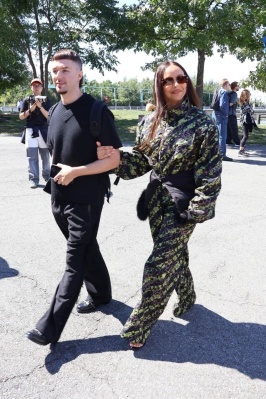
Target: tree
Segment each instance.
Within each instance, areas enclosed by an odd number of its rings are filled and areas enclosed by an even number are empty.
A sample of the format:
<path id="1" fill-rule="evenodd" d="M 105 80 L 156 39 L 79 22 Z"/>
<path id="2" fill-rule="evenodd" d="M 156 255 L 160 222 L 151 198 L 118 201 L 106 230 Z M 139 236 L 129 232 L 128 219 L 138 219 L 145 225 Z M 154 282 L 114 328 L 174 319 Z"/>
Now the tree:
<path id="1" fill-rule="evenodd" d="M 119 86 L 117 91 L 118 93 L 119 104 L 125 104 L 129 106 L 136 105 L 138 105 L 140 101 L 139 87 L 138 84 L 137 79 L 124 79 L 123 81 L 119 83 Z"/>
<path id="2" fill-rule="evenodd" d="M 132 34 L 132 40 L 135 44 L 136 51 L 143 50 L 157 58 L 154 62 L 145 66 L 149 68 L 166 59 L 173 59 L 184 56 L 190 52 L 198 52 L 198 63 L 196 89 L 201 99 L 203 92 L 204 66 L 206 56 L 212 56 L 215 45 L 222 56 L 227 52 L 234 53 L 241 62 L 247 58 L 254 59 L 260 59 L 263 55 L 263 47 L 260 38 L 265 28 L 265 11 L 264 0 L 147 0 L 141 0 L 138 5 L 134 5 L 128 8 L 128 15 L 134 25 L 134 30 Z"/>
<path id="3" fill-rule="evenodd" d="M 44 82 L 45 91 L 48 91 L 48 65 L 54 52 L 60 48 L 71 48 L 77 51 L 85 63 L 89 63 L 92 68 L 96 68 L 102 73 L 104 69 L 114 70 L 118 62 L 114 53 L 117 49 L 125 47 L 127 40 L 121 33 L 125 22 L 124 13 L 116 6 L 116 0 L 102 0 L 98 2 L 93 1 L 75 0 L 70 1 L 66 0 L 24 0 L 25 7 L 21 9 L 19 0 L 0 0 L 0 12 L 5 8 L 7 18 L 5 22 L 5 26 L 9 25 L 21 39 L 20 52 L 25 55 L 31 68 L 33 77 L 39 76 Z"/>
<path id="4" fill-rule="evenodd" d="M 250 72 L 248 77 L 245 81 L 241 82 L 244 87 L 250 86 L 255 89 L 262 90 L 260 91 L 266 92 L 266 60 L 261 61 L 263 62 L 258 63 L 258 64 L 255 71 Z"/>
<path id="5" fill-rule="evenodd" d="M 27 69 L 25 66 L 25 55 L 20 51 L 21 45 L 20 47 L 21 42 L 20 38 L 16 30 L 15 30 L 7 23 L 8 19 L 7 11 L 1 7 L 1 2 L 0 5 L 0 57 L 1 61 L 0 68 L 0 91 L 2 92 L 17 84 L 22 84 L 27 77 L 28 76 Z"/>

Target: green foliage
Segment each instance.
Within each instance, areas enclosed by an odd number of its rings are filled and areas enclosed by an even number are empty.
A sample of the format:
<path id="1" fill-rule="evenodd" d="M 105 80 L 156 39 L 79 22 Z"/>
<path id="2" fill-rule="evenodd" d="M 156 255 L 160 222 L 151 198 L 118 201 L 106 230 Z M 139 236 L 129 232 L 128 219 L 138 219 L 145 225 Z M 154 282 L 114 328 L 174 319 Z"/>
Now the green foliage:
<path id="1" fill-rule="evenodd" d="M 198 69 L 196 85 L 197 91 L 201 98 L 203 94 L 203 82 L 205 57 L 213 55 L 215 45 L 222 57 L 226 52 L 232 52 L 241 62 L 247 58 L 254 59 L 260 59 L 263 55 L 262 35 L 265 30 L 265 0 L 212 0 L 140 0 L 138 4 L 128 8 L 128 15 L 134 26 L 131 36 L 137 50 L 143 50 L 155 57 L 155 61 L 146 65 L 147 69 L 162 61 L 184 56 L 189 52 L 198 52 Z"/>
<path id="2" fill-rule="evenodd" d="M 97 99 L 103 99 L 108 96 L 108 104 L 111 105 L 138 106 L 142 104 L 146 104 L 149 98 L 152 98 L 152 89 L 153 81 L 147 78 L 142 81 L 143 82 L 138 82 L 137 79 L 125 79 L 118 83 L 113 83 L 108 80 L 98 84 L 95 80 L 91 81 L 86 80 L 85 85 L 85 91 L 90 94 Z"/>
<path id="3" fill-rule="evenodd" d="M 138 106 L 145 105 L 148 101 L 148 100 L 153 98 L 153 80 L 146 78 L 139 82 L 135 79 L 125 79 L 117 84 L 109 80 L 99 83 L 95 80 L 88 81 L 85 77 L 84 84 L 84 91 L 90 94 L 95 98 L 99 100 L 103 100 L 107 97 L 108 101 L 108 105 L 129 106 Z M 25 84 L 6 89 L 0 96 L 0 104 L 12 105 L 16 105 L 18 98 L 24 98 L 31 93 L 28 80 Z M 218 82 L 209 81 L 211 82 L 204 83 L 203 102 L 204 107 L 210 104 L 214 89 L 218 86 Z M 58 101 L 58 95 L 54 89 L 51 89 L 47 92 L 52 103 Z M 195 77 L 192 77 L 192 81 L 195 82 Z"/>
<path id="4" fill-rule="evenodd" d="M 77 51 L 85 63 L 90 64 L 91 68 L 97 68 L 101 73 L 105 70 L 114 70 L 118 62 L 114 52 L 119 48 L 125 48 L 128 39 L 123 35 L 123 28 L 126 23 L 126 18 L 123 12 L 117 7 L 115 0 L 88 1 L 78 0 L 69 1 L 65 0 L 25 0 L 21 2 L 17 0 L 0 0 L 0 13 L 5 15 L 3 22 L 3 32 L 0 32 L 0 41 L 7 28 L 16 35 L 19 39 L 15 41 L 13 58 L 23 64 L 26 56 L 34 77 L 38 76 L 44 81 L 46 93 L 48 86 L 48 64 L 53 53 L 60 48 L 71 48 Z M 10 41 L 3 44 L 6 52 L 2 55 L 7 59 Z"/>
<path id="5" fill-rule="evenodd" d="M 251 71 L 248 77 L 245 81 L 242 82 L 243 87 L 245 87 L 249 86 L 255 89 L 262 90 L 260 91 L 266 92 L 266 59 L 259 63 L 258 63 L 255 71 Z"/>
<path id="6" fill-rule="evenodd" d="M 17 31 L 12 28 L 8 23 L 8 18 L 7 11 L 1 8 L 1 2 L 0 5 L 0 40 L 1 44 L 0 49 L 0 57 L 1 61 L 0 68 L 0 92 L 9 88 L 16 84 L 21 84 L 27 77 L 27 70 L 25 67 L 25 56 L 23 52 L 21 52 L 21 41 Z"/>

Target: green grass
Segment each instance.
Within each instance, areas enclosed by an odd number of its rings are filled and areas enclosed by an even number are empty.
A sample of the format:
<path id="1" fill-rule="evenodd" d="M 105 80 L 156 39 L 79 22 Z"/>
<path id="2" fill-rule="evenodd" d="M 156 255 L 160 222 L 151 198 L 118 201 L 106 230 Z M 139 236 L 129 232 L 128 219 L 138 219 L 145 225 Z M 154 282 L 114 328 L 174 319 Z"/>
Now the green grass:
<path id="1" fill-rule="evenodd" d="M 138 116 L 147 114 L 147 111 L 137 110 L 112 110 L 115 117 L 115 121 L 119 135 L 123 144 L 133 144 L 135 141 L 136 129 L 138 121 Z M 21 135 L 23 130 L 24 125 L 24 121 L 20 121 L 17 114 L 8 114 L 0 113 L 0 134 L 15 135 Z M 258 129 L 254 129 L 250 135 L 248 141 L 249 144 L 266 145 L 266 125 L 259 125 Z M 239 127 L 239 135 L 241 138 L 241 127 Z"/>
<path id="2" fill-rule="evenodd" d="M 17 113 L 16 114 L 12 113 L 1 113 L 0 111 L 0 134 L 1 134 L 13 135 L 22 134 L 23 129 L 25 124 L 25 122 L 20 120 Z"/>
<path id="3" fill-rule="evenodd" d="M 138 116 L 140 115 L 144 115 L 149 114 L 145 111 L 139 110 L 112 110 L 113 113 L 115 117 L 115 121 L 118 133 L 121 139 L 122 143 L 133 143 L 135 142 L 137 123 L 138 125 Z"/>
<path id="4" fill-rule="evenodd" d="M 254 129 L 253 128 L 253 132 L 249 134 L 249 138 L 248 139 L 247 144 L 251 144 L 264 145 L 266 144 L 266 125 L 258 125 L 258 128 Z M 239 128 L 239 133 L 241 132 L 241 128 Z M 241 136 L 240 133 L 239 136 Z"/>

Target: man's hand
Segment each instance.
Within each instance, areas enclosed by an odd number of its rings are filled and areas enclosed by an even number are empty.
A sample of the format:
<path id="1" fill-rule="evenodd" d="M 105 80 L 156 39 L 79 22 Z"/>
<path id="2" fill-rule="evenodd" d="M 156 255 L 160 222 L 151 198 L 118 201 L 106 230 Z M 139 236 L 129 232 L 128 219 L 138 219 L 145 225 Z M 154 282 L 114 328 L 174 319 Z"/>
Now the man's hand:
<path id="1" fill-rule="evenodd" d="M 104 154 L 102 158 L 95 161 L 89 164 L 80 166 L 73 167 L 59 163 L 56 164 L 61 168 L 61 171 L 54 177 L 54 181 L 58 184 L 65 185 L 65 186 L 71 183 L 75 178 L 83 176 L 99 174 L 104 173 L 118 167 L 120 162 L 120 153 L 119 149 L 114 149 L 108 146 L 109 147 L 101 147 L 104 149 L 108 148 L 108 151 L 104 150 Z"/>
<path id="2" fill-rule="evenodd" d="M 101 146 L 101 143 L 97 141 L 96 143 L 97 147 L 97 157 L 99 160 L 107 158 L 111 156 L 114 152 L 115 151 L 113 147 L 111 146 Z"/>
<path id="3" fill-rule="evenodd" d="M 42 101 L 41 101 L 37 99 L 34 104 L 34 105 L 40 109 L 41 107 L 42 109 Z"/>
<path id="4" fill-rule="evenodd" d="M 70 166 L 59 163 L 56 165 L 59 166 L 61 169 L 61 171 L 54 177 L 54 181 L 58 184 L 66 186 L 72 182 L 75 179 L 76 175 L 75 169 Z"/>

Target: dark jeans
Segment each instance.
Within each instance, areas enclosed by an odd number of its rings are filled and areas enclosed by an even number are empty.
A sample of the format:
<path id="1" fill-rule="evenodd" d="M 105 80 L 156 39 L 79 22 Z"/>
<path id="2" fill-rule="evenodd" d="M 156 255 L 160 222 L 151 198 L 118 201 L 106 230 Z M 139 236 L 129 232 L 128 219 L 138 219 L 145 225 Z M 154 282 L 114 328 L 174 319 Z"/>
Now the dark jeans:
<path id="1" fill-rule="evenodd" d="M 57 223 L 67 240 L 66 267 L 63 277 L 57 288 L 50 307 L 36 325 L 36 328 L 42 332 L 50 342 L 57 342 L 61 334 L 71 312 L 78 298 L 84 280 L 89 295 L 97 305 L 111 300 L 111 286 L 109 274 L 98 245 L 96 238 L 98 230 L 102 208 L 102 206 L 93 206 L 86 204 L 59 202 L 52 202 L 52 208 L 53 214 Z"/>
<path id="2" fill-rule="evenodd" d="M 236 115 L 230 115 L 228 116 L 227 135 L 226 144 L 231 144 L 233 139 L 233 142 L 238 145 L 240 144 L 240 140 L 238 134 L 238 130 L 237 119 Z"/>
<path id="3" fill-rule="evenodd" d="M 248 125 L 242 125 L 242 131 L 243 135 L 240 142 L 240 147 L 244 147 L 249 136 L 250 129 L 249 129 Z"/>

